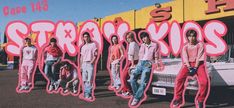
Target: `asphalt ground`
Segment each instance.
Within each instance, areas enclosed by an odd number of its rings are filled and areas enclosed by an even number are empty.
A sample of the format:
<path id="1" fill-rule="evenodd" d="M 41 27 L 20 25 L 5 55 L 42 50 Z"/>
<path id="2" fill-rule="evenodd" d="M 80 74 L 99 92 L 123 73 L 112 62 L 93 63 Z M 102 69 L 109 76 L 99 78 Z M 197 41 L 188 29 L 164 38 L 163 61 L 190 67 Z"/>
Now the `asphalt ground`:
<path id="1" fill-rule="evenodd" d="M 128 108 L 128 99 L 124 99 L 120 97 L 116 96 L 114 92 L 107 89 L 107 84 L 110 79 L 107 71 L 100 71 L 97 73 L 96 82 L 97 88 L 96 86 L 95 94 L 96 100 L 93 102 L 87 102 L 82 100 L 77 96 L 67 95 L 69 96 L 63 96 L 59 94 L 48 94 L 45 89 L 46 89 L 46 82 L 40 81 L 35 83 L 35 87 L 30 93 L 26 93 L 18 94 L 15 89 L 17 85 L 18 81 L 17 70 L 0 70 L 0 108 Z M 207 108 L 234 108 L 234 87 L 228 88 L 219 87 L 212 89 L 209 97 L 207 101 Z M 169 108 L 169 104 L 173 97 L 173 94 L 167 94 L 166 96 L 162 96 L 152 95 L 148 92 L 148 97 L 146 101 L 141 104 L 140 108 Z M 185 95 L 186 103 L 183 108 L 194 108 L 195 106 L 193 102 L 195 96 L 191 95 Z"/>

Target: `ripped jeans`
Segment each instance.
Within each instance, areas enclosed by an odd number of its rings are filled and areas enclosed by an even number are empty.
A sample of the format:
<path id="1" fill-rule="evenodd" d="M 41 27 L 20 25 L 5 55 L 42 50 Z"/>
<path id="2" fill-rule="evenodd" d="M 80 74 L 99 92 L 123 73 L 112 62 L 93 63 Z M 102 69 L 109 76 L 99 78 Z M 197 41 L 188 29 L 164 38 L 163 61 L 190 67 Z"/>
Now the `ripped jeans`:
<path id="1" fill-rule="evenodd" d="M 140 61 L 139 62 L 134 70 L 132 70 L 132 74 L 130 76 L 130 82 L 132 89 L 134 98 L 138 100 L 141 100 L 142 96 L 143 96 L 144 92 L 148 91 L 146 90 L 145 89 L 149 83 L 150 76 L 151 72 L 152 65 L 150 61 L 146 60 L 142 60 Z M 139 85 L 137 81 L 140 76 L 141 76 L 140 83 Z"/>

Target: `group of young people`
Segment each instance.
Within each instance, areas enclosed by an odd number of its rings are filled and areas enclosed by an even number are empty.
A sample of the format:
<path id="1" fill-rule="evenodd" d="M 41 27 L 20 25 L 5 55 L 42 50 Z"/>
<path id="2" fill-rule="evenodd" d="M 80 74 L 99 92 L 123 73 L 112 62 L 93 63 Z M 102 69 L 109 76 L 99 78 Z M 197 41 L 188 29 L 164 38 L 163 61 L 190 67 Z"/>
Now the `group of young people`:
<path id="1" fill-rule="evenodd" d="M 125 98 L 129 98 L 129 107 L 138 107 L 147 98 L 146 91 L 147 91 L 152 79 L 152 74 L 154 70 L 159 71 L 163 69 L 162 58 L 160 54 L 160 47 L 158 43 L 151 40 L 150 34 L 146 31 L 139 32 L 139 39 L 137 39 L 136 34 L 132 31 L 125 34 L 125 41 L 128 45 L 124 46 L 119 40 L 118 35 L 113 35 L 111 38 L 111 43 L 109 49 L 107 68 L 110 74 L 110 78 L 111 82 L 108 88 L 109 90 L 113 90 L 119 96 Z M 68 93 L 69 91 L 74 94 L 78 94 L 80 84 L 82 88 L 81 98 L 88 101 L 94 101 L 95 99 L 94 93 L 95 85 L 96 67 L 99 56 L 101 52 L 98 52 L 98 46 L 92 38 L 89 32 L 85 32 L 81 35 L 84 42 L 80 49 L 80 53 L 78 57 L 78 66 L 68 60 L 63 60 L 63 53 L 57 45 L 55 37 L 50 39 L 50 44 L 45 48 L 43 50 L 42 60 L 39 62 L 44 64 L 43 68 L 44 74 L 48 81 L 47 90 L 49 92 L 58 91 L 62 90 L 62 93 Z M 197 32 L 194 30 L 187 30 L 186 35 L 188 42 L 184 46 L 181 53 L 181 56 L 183 64 L 181 69 L 175 81 L 174 98 L 171 103 L 170 107 L 176 108 L 181 107 L 184 103 L 183 93 L 186 87 L 184 88 L 187 77 L 197 77 L 199 84 L 199 89 L 196 98 L 196 106 L 199 108 L 205 108 L 205 102 L 209 93 L 209 79 L 205 67 L 205 61 L 206 57 L 203 43 L 197 40 Z M 17 89 L 18 92 L 30 91 L 33 87 L 33 79 L 37 62 L 37 49 L 31 42 L 31 38 L 25 38 L 25 45 L 22 49 L 19 77 L 19 85 Z M 59 76 L 57 79 L 57 71 L 59 71 Z"/>

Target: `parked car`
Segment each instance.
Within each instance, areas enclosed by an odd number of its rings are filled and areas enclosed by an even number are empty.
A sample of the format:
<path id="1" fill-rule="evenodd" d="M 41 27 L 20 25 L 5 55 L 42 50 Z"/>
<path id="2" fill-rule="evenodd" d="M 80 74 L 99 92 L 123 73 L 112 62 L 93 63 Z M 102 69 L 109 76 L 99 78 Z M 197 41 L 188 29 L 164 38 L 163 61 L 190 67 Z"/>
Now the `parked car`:
<path id="1" fill-rule="evenodd" d="M 163 59 L 163 64 L 164 62 L 165 67 L 163 71 L 154 71 L 151 86 L 152 94 L 159 95 L 165 95 L 168 93 L 174 93 L 175 79 L 180 70 L 182 65 L 182 60 L 179 58 L 170 59 L 172 58 L 166 58 L 168 59 Z M 226 61 L 218 60 L 213 63 L 207 62 L 206 61 L 207 70 L 209 75 L 211 87 L 227 87 L 234 86 L 234 77 L 233 79 L 234 73 L 234 63 L 233 63 Z M 191 78 L 193 79 L 188 79 L 187 88 L 188 91 L 192 93 L 195 93 L 198 89 L 198 82 L 196 78 Z"/>

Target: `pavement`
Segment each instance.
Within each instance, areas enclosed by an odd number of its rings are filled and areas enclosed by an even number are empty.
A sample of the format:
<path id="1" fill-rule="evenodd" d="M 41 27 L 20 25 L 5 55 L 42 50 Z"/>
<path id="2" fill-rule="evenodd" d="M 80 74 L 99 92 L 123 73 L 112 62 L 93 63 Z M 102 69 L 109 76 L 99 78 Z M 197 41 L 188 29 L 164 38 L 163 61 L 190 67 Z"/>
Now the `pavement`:
<path id="1" fill-rule="evenodd" d="M 48 94 L 45 89 L 46 83 L 42 81 L 36 82 L 35 87 L 30 93 L 24 93 L 20 94 L 16 93 L 16 89 L 18 78 L 17 74 L 18 70 L 0 70 L 0 108 L 128 108 L 128 99 L 124 99 L 120 97 L 116 96 L 114 92 L 107 89 L 107 84 L 110 79 L 107 71 L 100 71 L 97 73 L 96 82 L 97 87 L 95 93 L 96 101 L 92 102 L 87 102 L 82 100 L 77 96 L 63 96 L 59 94 Z M 234 88 L 215 88 L 217 89 L 212 89 L 209 97 L 207 103 L 207 108 L 234 108 Z M 140 108 L 169 108 L 170 101 L 173 97 L 173 94 L 167 94 L 167 96 L 156 96 L 149 93 L 146 101 L 141 104 Z M 194 96 L 189 95 L 185 97 L 186 101 L 184 108 L 195 108 L 194 103 Z"/>

